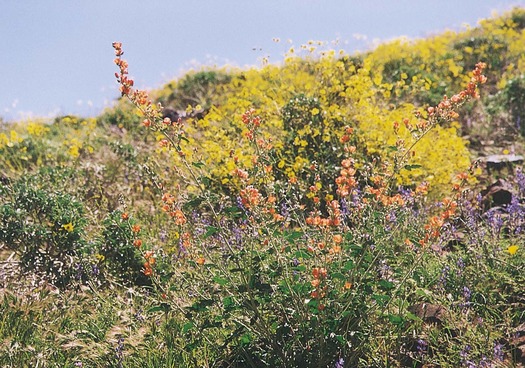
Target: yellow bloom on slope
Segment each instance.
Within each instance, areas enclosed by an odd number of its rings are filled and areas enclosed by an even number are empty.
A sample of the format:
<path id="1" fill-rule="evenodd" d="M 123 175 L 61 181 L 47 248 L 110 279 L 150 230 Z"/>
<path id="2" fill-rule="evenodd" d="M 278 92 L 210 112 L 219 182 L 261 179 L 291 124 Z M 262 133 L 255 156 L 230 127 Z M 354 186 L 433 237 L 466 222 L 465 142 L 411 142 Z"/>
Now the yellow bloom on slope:
<path id="1" fill-rule="evenodd" d="M 68 232 L 72 232 L 74 229 L 74 227 L 72 223 L 69 223 L 62 225 L 62 228 Z"/>
<path id="2" fill-rule="evenodd" d="M 507 249 L 506 251 L 511 255 L 513 255 L 518 251 L 519 247 L 520 246 L 514 245 L 510 245 Z"/>

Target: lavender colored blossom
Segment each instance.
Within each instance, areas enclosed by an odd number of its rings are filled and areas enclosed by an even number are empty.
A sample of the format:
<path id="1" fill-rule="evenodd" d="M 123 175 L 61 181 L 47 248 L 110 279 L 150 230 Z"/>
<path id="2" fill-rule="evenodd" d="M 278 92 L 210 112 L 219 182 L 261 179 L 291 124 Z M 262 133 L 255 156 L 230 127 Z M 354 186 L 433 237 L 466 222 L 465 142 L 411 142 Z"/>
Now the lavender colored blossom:
<path id="1" fill-rule="evenodd" d="M 504 359 L 504 357 L 503 344 L 502 344 L 498 342 L 494 342 L 494 360 L 499 361 L 503 361 Z"/>
<path id="2" fill-rule="evenodd" d="M 463 295 L 465 303 L 465 305 L 466 305 L 470 304 L 471 292 L 471 290 L 466 286 L 464 286 L 463 289 Z"/>
<path id="3" fill-rule="evenodd" d="M 92 272 L 93 276 L 98 276 L 100 272 L 100 270 L 98 264 L 93 264 L 91 265 L 92 269 Z"/>
<path id="4" fill-rule="evenodd" d="M 456 263 L 456 264 L 458 268 L 458 272 L 457 270 L 458 275 L 461 275 L 465 267 L 465 265 L 464 261 L 462 257 L 459 257 L 459 258 Z"/>
<path id="5" fill-rule="evenodd" d="M 115 349 L 115 356 L 117 360 L 117 364 L 118 368 L 122 368 L 123 366 L 123 358 L 124 342 L 124 338 L 120 337 L 117 342 L 117 346 Z"/>
<path id="6" fill-rule="evenodd" d="M 428 344 L 425 340 L 421 339 L 418 339 L 416 349 L 419 355 L 423 355 L 427 352 Z"/>
<path id="7" fill-rule="evenodd" d="M 447 265 L 442 269 L 441 274 L 438 282 L 438 286 L 440 289 L 444 289 L 446 286 L 448 278 L 449 270 L 450 272 L 450 267 Z"/>
<path id="8" fill-rule="evenodd" d="M 334 368 L 344 368 L 344 360 L 343 358 L 339 358 L 335 364 Z"/>
<path id="9" fill-rule="evenodd" d="M 521 198 L 525 197 L 525 173 L 522 171 L 524 170 L 520 168 L 516 170 L 516 182 L 518 186 L 519 192 L 519 194 Z"/>

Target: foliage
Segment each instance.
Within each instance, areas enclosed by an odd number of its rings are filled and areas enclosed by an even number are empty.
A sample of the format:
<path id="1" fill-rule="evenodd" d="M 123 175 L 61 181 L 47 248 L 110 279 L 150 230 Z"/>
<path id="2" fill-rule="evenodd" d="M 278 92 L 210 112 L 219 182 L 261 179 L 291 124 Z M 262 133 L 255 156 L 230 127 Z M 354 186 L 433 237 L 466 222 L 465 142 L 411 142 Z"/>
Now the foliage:
<path id="1" fill-rule="evenodd" d="M 85 244 L 84 228 L 86 224 L 83 205 L 69 194 L 58 191 L 50 191 L 42 187 L 37 176 L 17 181 L 12 185 L 3 187 L 1 191 L 0 224 L 0 243 L 19 254 L 22 268 L 27 271 L 37 271 L 42 273 L 54 284 L 61 286 L 67 285 L 74 276 L 75 268 L 81 260 L 81 252 Z"/>
<path id="2" fill-rule="evenodd" d="M 396 40 L 354 57 L 315 41 L 289 51 L 282 65 L 265 64 L 259 69 L 206 69 L 191 73 L 150 94 L 134 88 L 120 43 L 114 43 L 122 99 L 95 120 L 64 116 L 50 122 L 32 121 L 2 126 L 0 134 L 2 185 L 0 192 L 1 248 L 0 293 L 0 366 L 127 367 L 263 367 L 510 366 L 522 363 L 520 335 L 524 333 L 523 266 L 525 176 L 521 167 L 507 174 L 508 202 L 494 209 L 490 192 L 481 197 L 476 181 L 487 185 L 491 179 L 470 163 L 475 133 L 482 142 L 494 129 L 470 120 L 514 124 L 511 105 L 520 101 L 519 82 L 524 69 L 522 11 L 518 9 L 506 16 L 481 22 L 478 28 L 411 41 Z M 490 76 L 479 97 L 477 86 L 487 81 L 482 71 Z M 519 150 L 519 136 L 511 137 Z"/>

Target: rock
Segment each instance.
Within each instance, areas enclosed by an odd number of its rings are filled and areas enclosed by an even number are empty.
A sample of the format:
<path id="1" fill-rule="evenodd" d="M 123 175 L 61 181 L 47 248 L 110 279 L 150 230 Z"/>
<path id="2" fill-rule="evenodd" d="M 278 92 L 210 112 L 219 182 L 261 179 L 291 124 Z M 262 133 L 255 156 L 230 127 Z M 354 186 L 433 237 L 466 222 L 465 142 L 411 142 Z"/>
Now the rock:
<path id="1" fill-rule="evenodd" d="M 498 179 L 497 181 L 489 186 L 484 190 L 481 191 L 482 200 L 484 212 L 493 207 L 504 206 L 509 205 L 512 201 L 512 194 L 506 182 L 502 179 Z"/>
<path id="2" fill-rule="evenodd" d="M 508 172 L 511 173 L 513 172 L 513 164 L 523 164 L 524 160 L 524 156 L 512 154 L 508 154 L 506 155 L 493 155 L 485 157 L 483 160 L 485 162 L 487 171 L 490 174 L 494 169 L 500 173 L 502 169 L 507 168 Z"/>

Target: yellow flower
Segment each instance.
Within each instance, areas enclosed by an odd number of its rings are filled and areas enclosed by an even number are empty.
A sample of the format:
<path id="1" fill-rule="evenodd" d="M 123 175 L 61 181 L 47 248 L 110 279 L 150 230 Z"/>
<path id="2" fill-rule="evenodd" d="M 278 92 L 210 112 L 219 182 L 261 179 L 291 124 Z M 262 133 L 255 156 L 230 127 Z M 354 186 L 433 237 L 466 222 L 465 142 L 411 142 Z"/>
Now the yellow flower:
<path id="1" fill-rule="evenodd" d="M 514 245 L 510 245 L 507 249 L 506 251 L 511 255 L 513 255 L 518 251 L 519 247 L 520 246 Z"/>
<path id="2" fill-rule="evenodd" d="M 62 228 L 68 232 L 72 232 L 74 229 L 74 227 L 72 223 L 68 223 L 64 225 L 62 225 Z"/>

